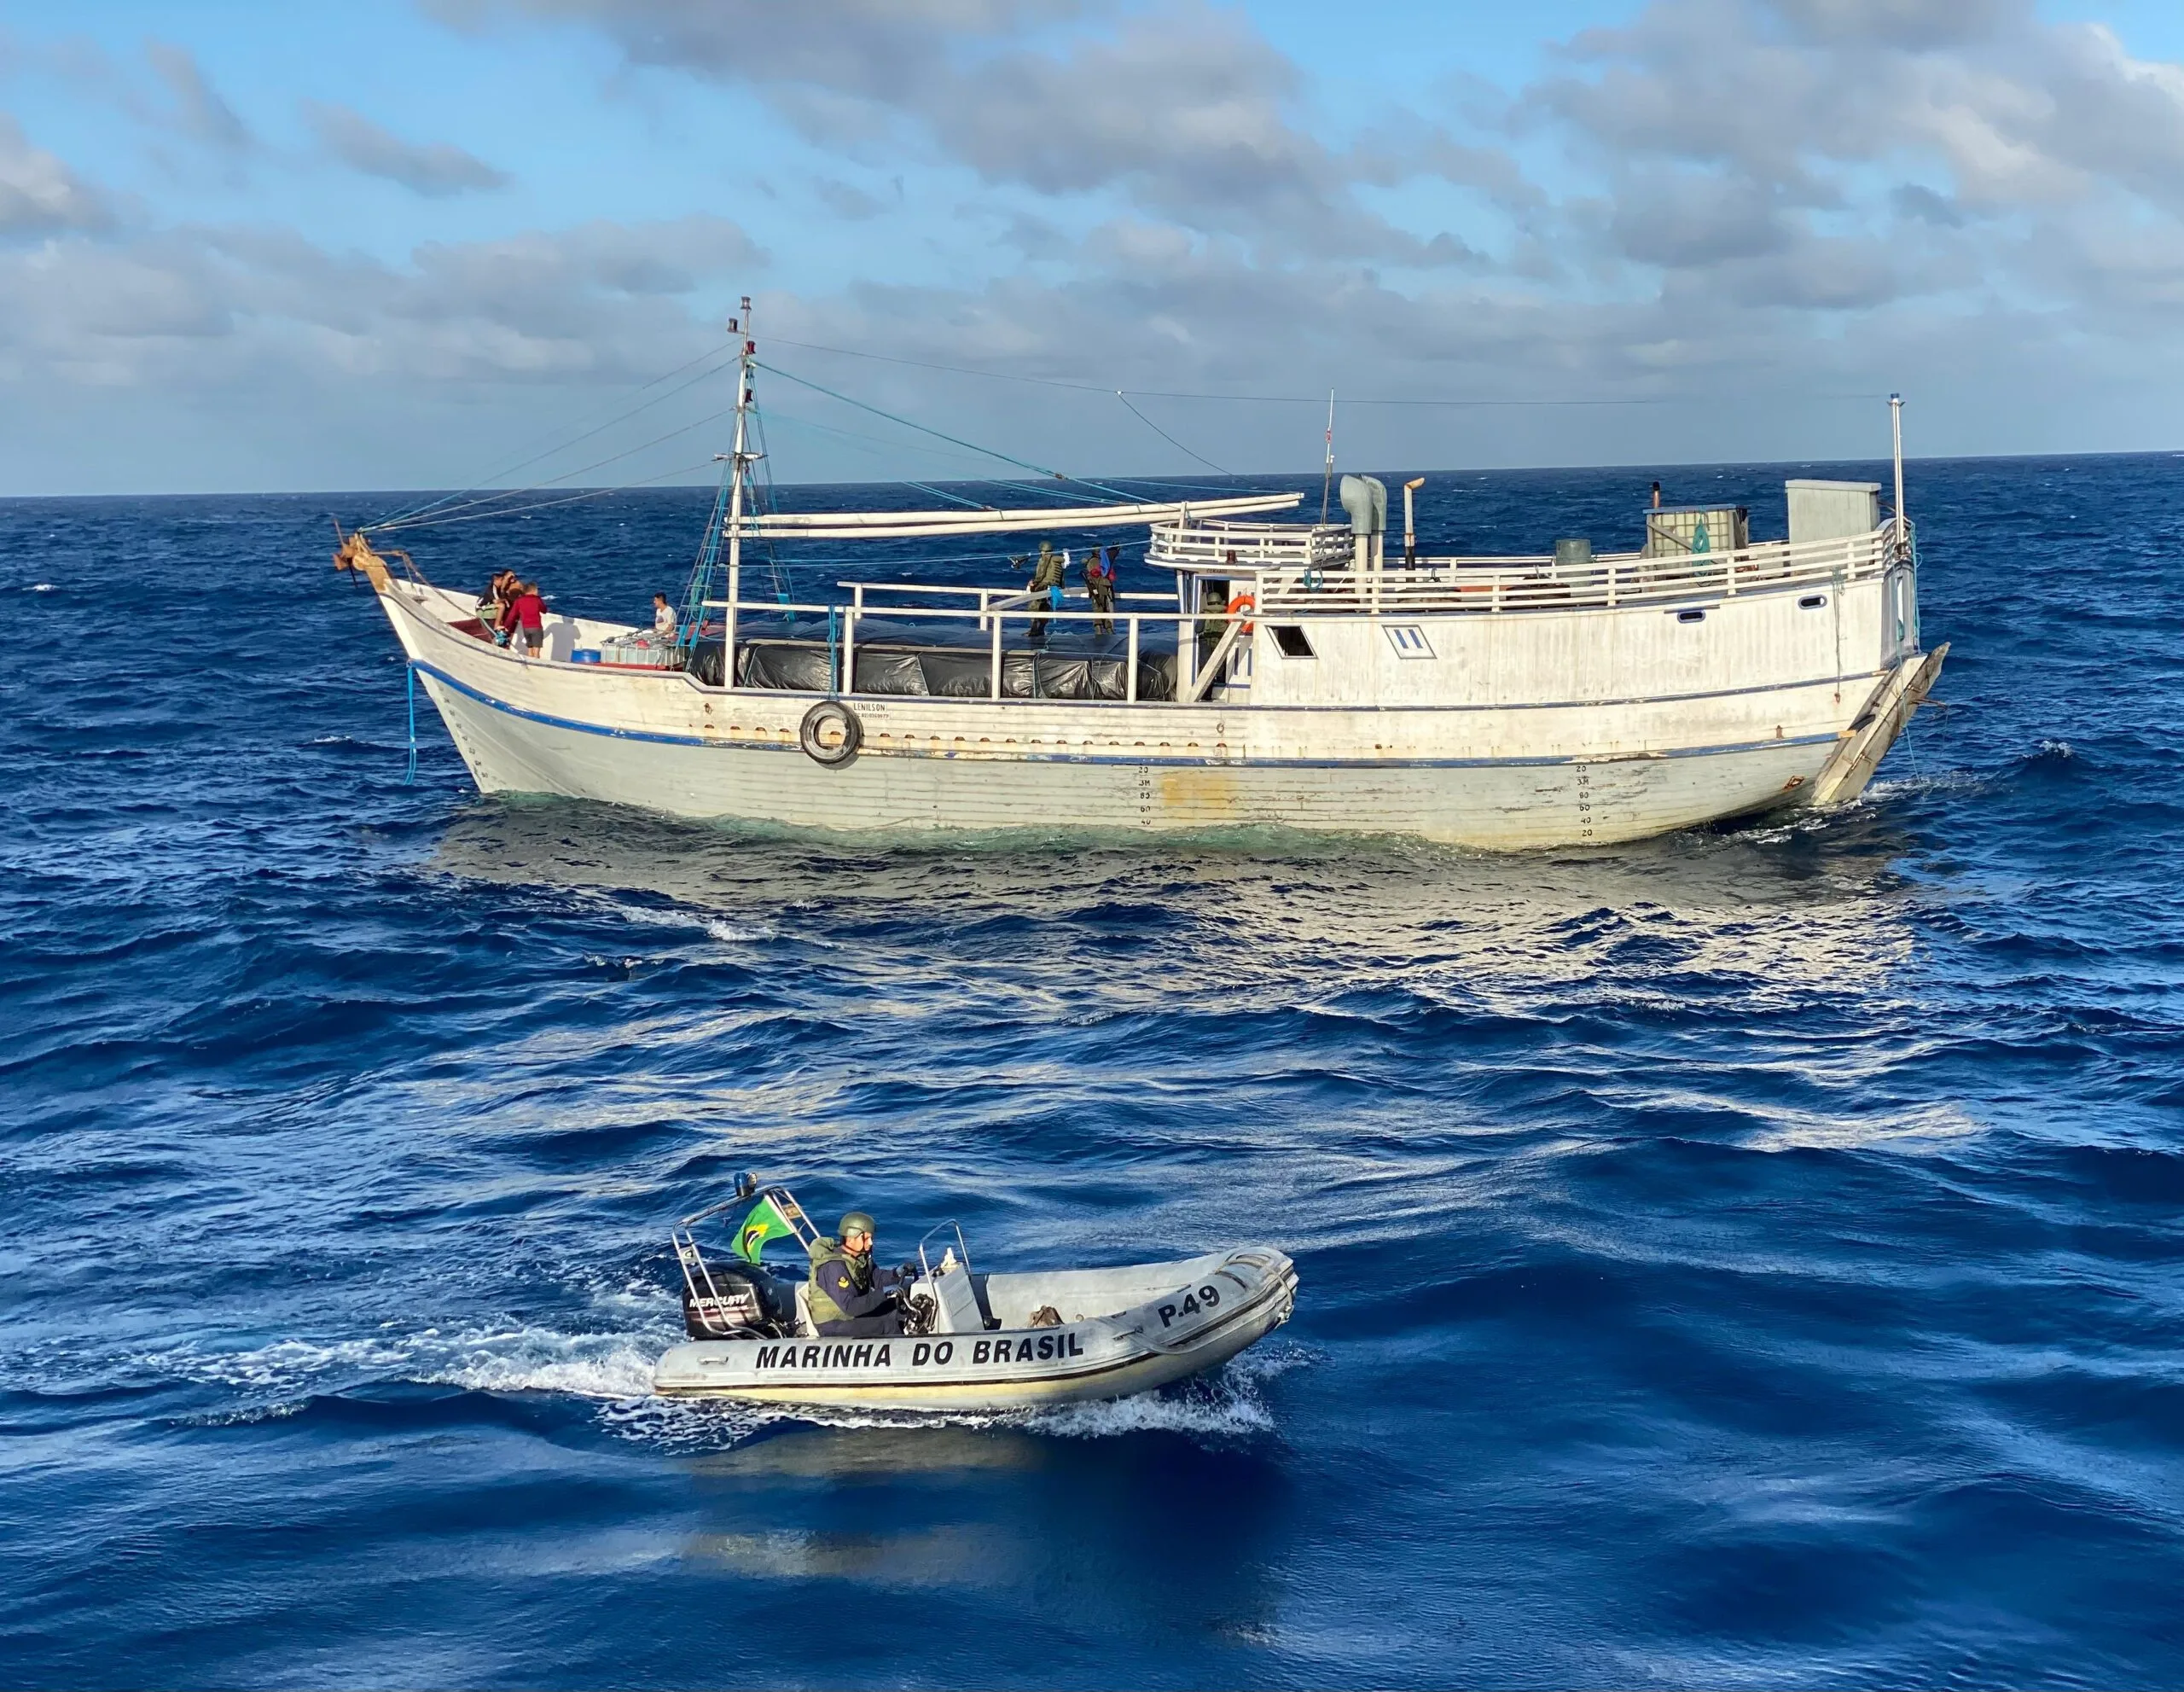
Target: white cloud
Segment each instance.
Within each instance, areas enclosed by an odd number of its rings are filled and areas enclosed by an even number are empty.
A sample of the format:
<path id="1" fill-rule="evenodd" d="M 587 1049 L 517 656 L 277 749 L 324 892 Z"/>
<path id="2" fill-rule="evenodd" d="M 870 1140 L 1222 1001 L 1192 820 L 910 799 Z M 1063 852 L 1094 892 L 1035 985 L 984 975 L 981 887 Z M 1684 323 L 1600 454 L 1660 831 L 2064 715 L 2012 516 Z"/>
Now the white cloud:
<path id="1" fill-rule="evenodd" d="M 256 137 L 234 109 L 212 85 L 191 53 L 178 45 L 153 39 L 145 44 L 146 57 L 167 90 L 172 106 L 167 119 L 183 137 L 209 148 L 232 154 L 247 153 L 257 145 Z"/>
<path id="2" fill-rule="evenodd" d="M 34 147 L 13 117 L 0 112 L 0 237 L 96 229 L 113 220 L 108 198 L 86 183 L 53 154 Z"/>
<path id="3" fill-rule="evenodd" d="M 445 197 L 468 191 L 496 189 L 508 184 L 508 175 L 462 148 L 447 143 L 415 143 L 402 139 L 349 106 L 317 101 L 302 102 L 303 116 L 330 154 L 357 172 L 394 182 L 427 197 Z"/>
<path id="4" fill-rule="evenodd" d="M 431 384 L 522 383 L 546 377 L 613 382 L 674 363 L 718 333 L 700 307 L 764 261 L 747 235 L 723 218 L 694 217 L 656 224 L 594 222 L 564 231 L 485 242 L 424 245 L 406 267 L 328 251 L 281 230 L 204 227 L 141 232 L 123 241 L 65 240 L 0 259 L 0 363 L 19 380 L 79 380 L 154 391 L 178 384 L 235 392 L 289 364 L 289 377 L 319 384 L 330 371 Z"/>
<path id="5" fill-rule="evenodd" d="M 1361 204 L 1355 189 L 1454 171 L 1465 181 L 1485 177 L 1519 195 L 1520 172 L 1495 148 L 1461 148 L 1437 127 L 1414 122 L 1408 146 L 1333 147 L 1316 136 L 1305 109 L 1308 77 L 1234 11 L 1185 0 L 1141 11 L 1080 0 L 807 0 L 793 7 L 749 0 L 438 0 L 437 11 L 471 28 L 520 17 L 586 23 L 613 40 L 632 64 L 752 88 L 810 140 L 868 159 L 907 156 L 967 167 L 989 183 L 1051 197 L 1108 195 L 1194 230 L 1247 240 L 1277 263 L 1306 253 L 1428 267 L 1470 260 L 1469 248 L 1438 230 L 1405 230 Z"/>
<path id="6" fill-rule="evenodd" d="M 1815 413 L 1778 404 L 1779 434 L 1755 435 L 1738 395 L 1904 387 L 1950 397 L 1958 450 L 2053 446 L 2055 419 L 2159 421 L 2184 358 L 2171 326 L 2184 294 L 2184 67 L 2135 59 L 2106 29 L 2044 23 L 2024 0 L 1653 0 L 1623 27 L 1584 32 L 1500 112 L 1387 110 L 1360 134 L 1333 135 L 1313 115 L 1314 79 L 1234 13 L 1186 1 L 1126 11 L 1077 0 L 440 0 L 439 10 L 478 30 L 542 20 L 595 30 L 628 65 L 767 102 L 845 166 L 804 180 L 843 218 L 875 215 L 874 172 L 943 166 L 961 214 L 920 232 L 948 256 L 948 285 L 900 286 L 880 242 L 862 279 L 820 291 L 790 272 L 760 299 L 764 334 L 1114 387 L 1285 390 L 1476 399 L 1702 398 L 1714 409 L 1554 413 L 1554 436 L 1517 412 L 1379 411 L 1350 427 L 1406 456 L 1700 456 L 1825 450 L 1795 433 Z M 288 414 L 305 437 L 372 416 L 421 420 L 390 456 L 516 395 L 642 380 L 706 345 L 722 306 L 766 260 L 741 227 L 716 216 L 610 222 L 419 247 L 401 264 L 331 251 L 275 229 L 157 226 L 0 123 L 0 369 L 26 396 L 128 388 L 141 406 L 183 392 Z M 899 407 L 960 404 L 961 428 L 1087 468 L 1153 467 L 1162 449 L 1115 406 L 976 386 L 938 392 L 931 376 L 864 365 L 853 385 Z M 499 173 L 470 154 L 404 142 L 347 107 L 310 108 L 322 141 L 351 163 L 428 194 L 491 186 Z M 1317 425 L 1233 408 L 1165 419 L 1227 462 L 1302 462 Z M 180 59 L 162 68 L 180 117 L 212 152 L 276 157 Z M 806 457 L 807 474 L 854 468 Z"/>

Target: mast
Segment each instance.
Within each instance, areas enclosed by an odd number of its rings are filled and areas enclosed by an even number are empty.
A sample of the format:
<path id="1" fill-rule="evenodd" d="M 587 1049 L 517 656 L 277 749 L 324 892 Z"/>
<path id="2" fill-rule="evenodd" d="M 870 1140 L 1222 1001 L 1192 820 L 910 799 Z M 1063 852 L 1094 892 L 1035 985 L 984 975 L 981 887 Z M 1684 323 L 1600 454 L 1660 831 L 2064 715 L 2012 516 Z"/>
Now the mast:
<path id="1" fill-rule="evenodd" d="M 1895 538 L 1896 549 L 1900 554 L 1908 545 L 1904 511 L 1904 478 L 1902 421 L 1903 401 L 1900 393 L 1892 393 L 1890 398 L 1893 443 Z"/>
<path id="2" fill-rule="evenodd" d="M 1323 480 L 1322 506 L 1320 521 L 1322 526 L 1327 522 L 1333 472 L 1334 464 L 1333 432 L 1335 404 L 1335 390 L 1330 389 L 1326 430 L 1326 451 Z"/>
<path id="3" fill-rule="evenodd" d="M 729 320 L 730 333 L 742 334 L 742 346 L 738 359 L 737 394 L 732 456 L 730 501 L 728 519 L 728 589 L 723 633 L 723 686 L 734 686 L 737 606 L 741 597 L 740 573 L 745 481 L 748 464 L 747 441 L 748 412 L 752 401 L 756 341 L 751 338 L 751 299 L 747 295 L 741 299 L 741 317 Z"/>

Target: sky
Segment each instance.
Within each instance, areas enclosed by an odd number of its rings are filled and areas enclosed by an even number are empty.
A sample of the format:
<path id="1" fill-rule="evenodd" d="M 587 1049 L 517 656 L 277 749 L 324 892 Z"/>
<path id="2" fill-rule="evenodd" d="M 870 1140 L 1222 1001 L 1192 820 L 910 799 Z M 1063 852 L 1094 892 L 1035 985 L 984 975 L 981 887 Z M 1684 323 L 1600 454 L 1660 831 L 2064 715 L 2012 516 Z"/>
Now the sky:
<path id="1" fill-rule="evenodd" d="M 2184 432 L 2184 6 L 2175 0 L 362 0 L 274 9 L 256 0 L 0 0 L 0 496 L 709 481 L 727 439 L 726 318 L 752 297 L 771 470 L 783 482 L 1019 474 L 1012 463 L 1097 477 L 1314 469 L 1333 390 L 1340 461 L 1375 469 L 1873 457 L 1886 451 L 1886 393 L 1900 389 L 1914 456 L 2170 450 Z"/>

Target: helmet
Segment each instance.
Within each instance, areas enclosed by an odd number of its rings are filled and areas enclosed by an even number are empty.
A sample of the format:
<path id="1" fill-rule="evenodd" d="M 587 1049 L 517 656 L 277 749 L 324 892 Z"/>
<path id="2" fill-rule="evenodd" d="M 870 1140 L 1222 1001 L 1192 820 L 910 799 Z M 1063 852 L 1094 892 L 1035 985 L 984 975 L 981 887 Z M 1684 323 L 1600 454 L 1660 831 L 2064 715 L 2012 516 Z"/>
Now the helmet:
<path id="1" fill-rule="evenodd" d="M 837 1237 L 845 1241 L 853 1233 L 862 1233 L 868 1236 L 876 1232 L 876 1225 L 872 1217 L 863 1212 L 853 1211 L 844 1215 L 840 1222 Z"/>

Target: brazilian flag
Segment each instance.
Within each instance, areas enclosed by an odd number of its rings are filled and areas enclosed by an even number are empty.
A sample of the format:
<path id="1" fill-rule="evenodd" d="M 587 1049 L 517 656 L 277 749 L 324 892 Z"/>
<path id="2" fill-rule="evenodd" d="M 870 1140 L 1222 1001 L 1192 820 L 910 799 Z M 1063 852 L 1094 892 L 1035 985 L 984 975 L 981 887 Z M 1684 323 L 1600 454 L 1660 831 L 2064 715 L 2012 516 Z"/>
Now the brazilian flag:
<path id="1" fill-rule="evenodd" d="M 796 1231 L 790 1218 L 770 1195 L 761 1197 L 749 1212 L 738 1230 L 735 1248 L 736 1254 L 752 1265 L 759 1263 L 764 1245 L 773 1238 L 796 1236 Z"/>

